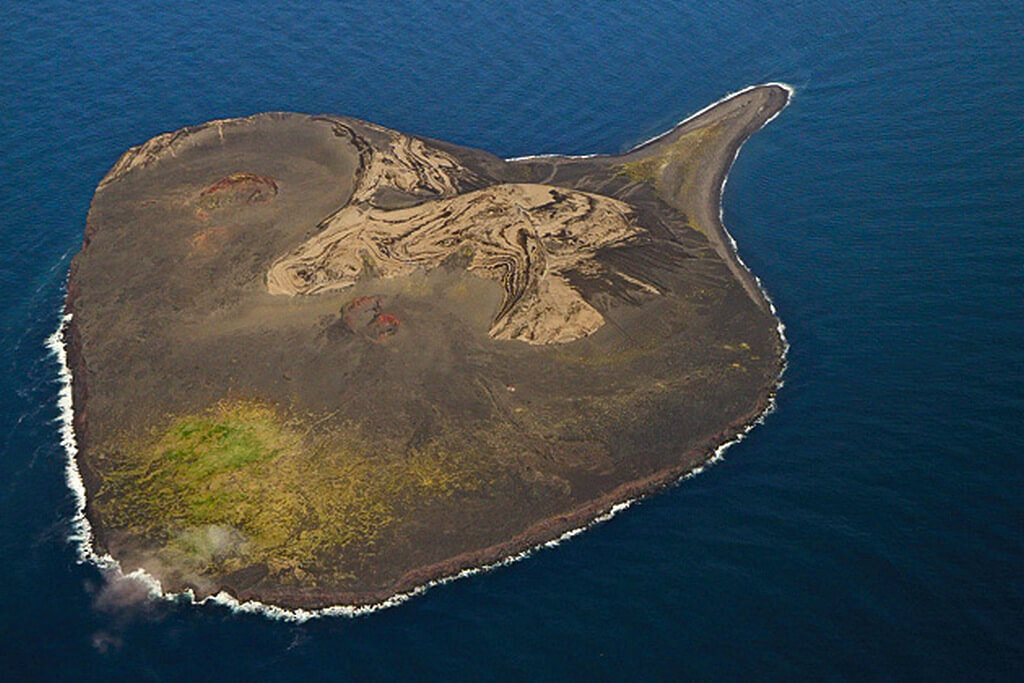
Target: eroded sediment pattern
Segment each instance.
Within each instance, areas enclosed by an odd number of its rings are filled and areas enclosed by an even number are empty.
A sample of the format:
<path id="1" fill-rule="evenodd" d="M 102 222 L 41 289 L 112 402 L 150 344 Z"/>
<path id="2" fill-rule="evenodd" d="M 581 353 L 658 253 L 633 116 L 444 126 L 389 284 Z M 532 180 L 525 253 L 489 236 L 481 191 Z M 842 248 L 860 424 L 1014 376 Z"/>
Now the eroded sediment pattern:
<path id="1" fill-rule="evenodd" d="M 360 150 L 360 166 L 358 182 L 350 204 L 373 203 L 379 192 L 390 190 L 421 198 L 455 196 L 459 191 L 460 177 L 469 182 L 480 181 L 455 159 L 441 150 L 429 147 L 420 140 L 377 125 L 363 122 L 362 126 L 385 138 L 387 143 L 372 146 L 346 125 L 335 123 L 336 129 L 348 135 L 351 141 Z"/>
<path id="2" fill-rule="evenodd" d="M 498 184 L 458 195 L 460 166 L 451 157 L 410 137 L 394 135 L 388 151 L 364 154 L 361 178 L 348 205 L 329 219 L 321 231 L 297 249 L 274 263 L 267 276 L 268 291 L 277 295 L 311 295 L 352 286 L 362 277 L 373 276 L 389 278 L 407 275 L 419 268 L 432 269 L 451 257 L 458 259 L 473 273 L 502 282 L 505 294 L 489 333 L 492 338 L 521 340 L 533 344 L 565 343 L 593 333 L 605 320 L 571 285 L 565 275 L 570 271 L 594 272 L 601 268 L 595 258 L 598 250 L 627 243 L 643 234 L 629 205 L 605 196 L 537 184 Z M 390 190 L 420 201 L 413 206 L 389 209 L 378 205 L 382 193 Z M 656 293 L 653 286 L 637 284 Z"/>
<path id="3" fill-rule="evenodd" d="M 563 277 L 567 271 L 599 268 L 594 258 L 599 249 L 625 243 L 641 234 L 628 205 L 604 196 L 534 184 L 501 184 L 446 199 L 431 201 L 404 209 L 386 210 L 367 205 L 354 205 L 336 215 L 325 230 L 273 265 L 266 280 L 271 294 L 314 294 L 352 286 L 367 272 L 388 278 L 407 275 L 419 267 L 432 268 L 453 256 L 461 256 L 470 272 L 501 281 L 506 294 L 489 333 L 495 339 L 517 339 L 536 344 L 566 342 L 591 333 L 603 325 L 603 318 Z"/>

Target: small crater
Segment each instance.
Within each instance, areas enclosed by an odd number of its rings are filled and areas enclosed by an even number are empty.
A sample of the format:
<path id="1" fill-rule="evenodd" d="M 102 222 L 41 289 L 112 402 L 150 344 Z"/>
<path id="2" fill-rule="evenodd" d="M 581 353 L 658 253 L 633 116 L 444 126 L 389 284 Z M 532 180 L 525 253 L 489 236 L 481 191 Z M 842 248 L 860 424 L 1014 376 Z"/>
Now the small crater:
<path id="1" fill-rule="evenodd" d="M 382 341 L 394 335 L 398 332 L 400 325 L 400 321 L 395 316 L 388 314 L 378 314 L 371 323 L 370 326 L 378 340 Z"/>
<path id="2" fill-rule="evenodd" d="M 197 200 L 200 210 L 212 210 L 231 207 L 264 203 L 271 201 L 278 194 L 278 185 L 272 177 L 245 172 L 229 175 L 217 181 L 202 191 Z"/>
<path id="3" fill-rule="evenodd" d="M 401 325 L 400 321 L 396 316 L 383 312 L 381 298 L 374 296 L 362 296 L 354 299 L 343 306 L 341 313 L 343 322 L 348 331 L 375 341 L 385 341 L 397 333 Z"/>

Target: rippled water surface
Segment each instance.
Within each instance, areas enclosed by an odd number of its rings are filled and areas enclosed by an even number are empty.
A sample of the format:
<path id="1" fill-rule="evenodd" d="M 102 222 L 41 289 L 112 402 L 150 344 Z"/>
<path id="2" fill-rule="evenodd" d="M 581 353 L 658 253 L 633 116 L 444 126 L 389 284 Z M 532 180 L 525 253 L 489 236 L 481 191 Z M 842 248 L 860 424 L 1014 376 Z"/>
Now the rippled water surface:
<path id="1" fill-rule="evenodd" d="M 1024 251 L 1020 237 L 1024 205 L 1024 9 L 1010 2 L 839 2 L 525 3 L 499 3 L 232 3 L 8 3 L 0 12 L 0 589 L 0 660 L 4 678 L 143 679 L 216 678 L 633 678 L 1019 678 L 1024 670 L 1024 437 Z M 66 538 L 74 505 L 64 480 L 56 412 L 56 363 L 43 344 L 58 322 L 68 261 L 77 249 L 94 186 L 127 146 L 190 123 L 269 110 L 340 113 L 506 155 L 623 151 L 732 90 L 767 80 L 784 80 L 798 89 L 791 107 L 746 145 L 728 182 L 723 213 L 744 257 L 775 299 L 793 348 L 778 411 L 713 469 L 560 546 L 512 566 L 440 587 L 395 609 L 360 618 L 286 624 L 218 609 L 138 603 L 76 560 Z"/>

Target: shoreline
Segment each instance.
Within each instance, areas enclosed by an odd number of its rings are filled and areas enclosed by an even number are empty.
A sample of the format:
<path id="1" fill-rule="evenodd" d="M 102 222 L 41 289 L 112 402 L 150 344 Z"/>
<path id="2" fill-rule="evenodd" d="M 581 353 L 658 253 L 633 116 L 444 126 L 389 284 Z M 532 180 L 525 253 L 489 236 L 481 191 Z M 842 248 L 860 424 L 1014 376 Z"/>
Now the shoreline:
<path id="1" fill-rule="evenodd" d="M 687 480 L 724 458 L 724 451 L 742 439 L 776 409 L 776 392 L 783 386 L 789 346 L 774 304 L 758 277 L 751 272 L 738 254 L 738 245 L 724 226 L 722 198 L 732 162 L 723 168 L 717 194 L 718 228 L 729 243 L 730 257 L 753 284 L 775 320 L 780 348 L 776 380 L 761 392 L 752 411 L 683 454 L 688 464 L 666 469 L 636 481 L 625 483 L 597 500 L 563 514 L 543 520 L 502 544 L 468 552 L 407 573 L 389 590 L 325 598 L 321 607 L 289 608 L 262 601 L 258 596 L 238 598 L 223 588 L 216 594 L 197 600 L 192 589 L 166 593 L 158 580 L 142 568 L 126 573 L 114 557 L 96 551 L 96 532 L 86 513 L 88 503 L 85 479 L 77 457 L 79 449 L 75 426 L 73 378 L 69 363 L 68 336 L 74 336 L 73 309 L 66 300 L 59 327 L 47 340 L 46 347 L 58 358 L 61 387 L 58 395 L 61 441 L 66 453 L 65 478 L 76 502 L 68 540 L 74 543 L 80 564 L 91 563 L 113 580 L 130 579 L 145 585 L 152 599 L 227 607 L 234 613 L 256 613 L 274 619 L 295 622 L 330 616 L 357 616 L 396 606 L 434 587 L 523 560 L 539 550 L 555 546 L 609 519 L 655 492 Z M 512 161 L 549 158 L 584 159 L 629 155 L 672 134 L 718 105 L 755 88 L 777 86 L 787 90 L 786 103 L 752 132 L 764 127 L 786 107 L 796 90 L 782 82 L 749 86 L 724 97 L 677 123 L 670 129 L 631 148 L 622 155 L 544 155 L 506 159 Z M 734 162 L 748 134 L 736 146 L 731 157 Z M 318 604 L 314 594 L 309 602 Z"/>
<path id="2" fill-rule="evenodd" d="M 563 159 L 574 160 L 581 159 L 612 158 L 631 154 L 670 135 L 686 124 L 691 122 L 709 111 L 733 98 L 758 88 L 773 86 L 781 88 L 787 92 L 787 105 L 796 93 L 795 87 L 782 81 L 772 81 L 764 83 L 747 86 L 739 90 L 729 93 L 712 103 L 680 120 L 664 131 L 642 141 L 618 154 L 597 153 L 577 155 L 570 155 L 553 153 L 504 158 L 505 162 L 513 162 L 537 160 Z M 761 127 L 765 126 L 777 117 L 785 107 L 783 107 L 764 122 Z"/>

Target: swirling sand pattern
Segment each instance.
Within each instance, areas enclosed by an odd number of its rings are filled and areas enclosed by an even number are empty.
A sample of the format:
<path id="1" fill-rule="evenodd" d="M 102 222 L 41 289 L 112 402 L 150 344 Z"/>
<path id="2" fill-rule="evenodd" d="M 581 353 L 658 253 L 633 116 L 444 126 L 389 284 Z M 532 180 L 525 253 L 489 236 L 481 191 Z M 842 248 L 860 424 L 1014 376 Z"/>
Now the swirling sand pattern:
<path id="1" fill-rule="evenodd" d="M 515 339 L 534 344 L 565 343 L 590 334 L 604 324 L 604 318 L 567 282 L 566 271 L 601 268 L 593 258 L 600 249 L 628 243 L 643 233 L 627 204 L 600 195 L 533 184 L 499 184 L 487 188 L 402 209 L 389 210 L 356 203 L 335 215 L 326 229 L 272 266 L 267 277 L 268 290 L 275 295 L 309 295 L 353 286 L 368 271 L 385 278 L 407 275 L 419 267 L 433 268 L 452 256 L 461 256 L 470 272 L 502 282 L 506 294 L 489 332 L 494 339 Z M 365 196 L 366 188 L 356 191 Z"/>

